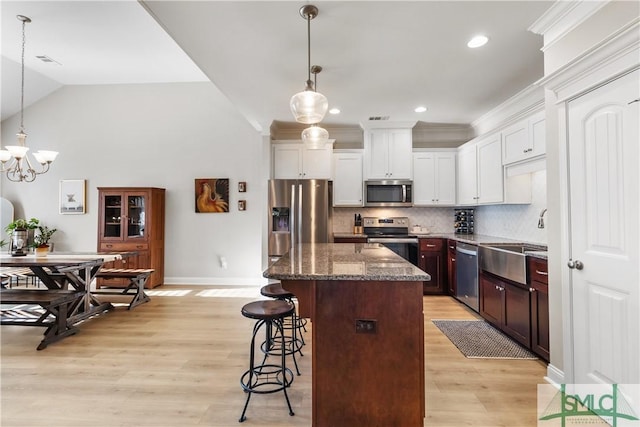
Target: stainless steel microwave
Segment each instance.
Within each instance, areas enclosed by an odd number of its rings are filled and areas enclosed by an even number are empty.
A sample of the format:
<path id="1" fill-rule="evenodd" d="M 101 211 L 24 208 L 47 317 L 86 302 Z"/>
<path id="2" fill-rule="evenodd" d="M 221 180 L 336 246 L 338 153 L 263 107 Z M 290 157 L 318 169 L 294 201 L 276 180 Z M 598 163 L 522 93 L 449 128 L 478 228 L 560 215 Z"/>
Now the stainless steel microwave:
<path id="1" fill-rule="evenodd" d="M 409 207 L 413 205 L 412 192 L 412 180 L 368 180 L 364 182 L 365 202 L 365 206 L 374 207 Z"/>

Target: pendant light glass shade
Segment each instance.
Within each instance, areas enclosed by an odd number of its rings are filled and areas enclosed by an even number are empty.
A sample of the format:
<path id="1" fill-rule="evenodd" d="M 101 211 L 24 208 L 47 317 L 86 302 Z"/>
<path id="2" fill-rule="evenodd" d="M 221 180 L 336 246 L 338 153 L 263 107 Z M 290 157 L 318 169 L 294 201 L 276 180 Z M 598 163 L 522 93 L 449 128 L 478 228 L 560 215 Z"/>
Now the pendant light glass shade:
<path id="1" fill-rule="evenodd" d="M 301 137 L 304 144 L 306 148 L 311 149 L 319 149 L 324 148 L 329 138 L 329 134 L 327 130 L 323 128 L 316 125 L 313 125 L 303 130 Z"/>
<path id="2" fill-rule="evenodd" d="M 322 121 L 328 109 L 328 102 L 327 97 L 309 88 L 292 96 L 290 103 L 291 112 L 297 122 L 305 124 L 312 124 Z"/>

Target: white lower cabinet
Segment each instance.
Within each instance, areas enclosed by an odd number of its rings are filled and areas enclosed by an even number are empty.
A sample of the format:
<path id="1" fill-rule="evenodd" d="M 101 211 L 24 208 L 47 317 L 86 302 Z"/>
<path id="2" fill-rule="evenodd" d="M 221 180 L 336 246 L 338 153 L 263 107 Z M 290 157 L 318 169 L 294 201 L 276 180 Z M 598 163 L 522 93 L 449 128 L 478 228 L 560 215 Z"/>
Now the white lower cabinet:
<path id="1" fill-rule="evenodd" d="M 413 198 L 414 206 L 431 206 L 456 205 L 456 151 L 436 151 L 426 152 L 413 152 Z"/>
<path id="2" fill-rule="evenodd" d="M 335 152 L 333 155 L 333 168 L 334 172 L 333 181 L 333 206 L 354 206 L 358 207 L 363 206 L 363 152 Z"/>

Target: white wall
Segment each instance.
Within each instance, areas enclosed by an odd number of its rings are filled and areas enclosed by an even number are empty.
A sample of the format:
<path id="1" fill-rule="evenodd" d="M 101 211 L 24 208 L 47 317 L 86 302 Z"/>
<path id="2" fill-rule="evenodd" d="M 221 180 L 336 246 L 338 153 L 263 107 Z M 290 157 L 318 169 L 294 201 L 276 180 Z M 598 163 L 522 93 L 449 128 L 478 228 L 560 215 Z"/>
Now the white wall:
<path id="1" fill-rule="evenodd" d="M 49 173 L 38 177 L 33 183 L 12 183 L 2 178 L 2 196 L 13 202 L 18 216 L 37 217 L 46 224 L 60 229 L 53 239 L 57 251 L 95 251 L 97 244 L 98 201 L 96 188 L 104 186 L 152 186 L 166 188 L 166 218 L 165 283 L 201 284 L 216 283 L 262 284 L 262 255 L 263 173 L 267 167 L 262 155 L 262 138 L 211 83 L 173 83 L 167 84 L 85 86 L 66 86 L 25 110 L 24 118 L 28 145 L 32 151 L 49 148 L 60 152 Z M 196 214 L 194 206 L 194 178 L 230 178 L 230 213 Z M 58 215 L 58 187 L 60 179 L 87 179 L 87 209 L 86 215 Z M 19 118 L 14 116 L 2 122 L 2 146 L 14 141 Z M 246 181 L 248 190 L 241 197 L 247 200 L 248 211 L 237 211 L 237 181 Z M 219 256 L 226 257 L 228 269 L 220 268 Z"/>

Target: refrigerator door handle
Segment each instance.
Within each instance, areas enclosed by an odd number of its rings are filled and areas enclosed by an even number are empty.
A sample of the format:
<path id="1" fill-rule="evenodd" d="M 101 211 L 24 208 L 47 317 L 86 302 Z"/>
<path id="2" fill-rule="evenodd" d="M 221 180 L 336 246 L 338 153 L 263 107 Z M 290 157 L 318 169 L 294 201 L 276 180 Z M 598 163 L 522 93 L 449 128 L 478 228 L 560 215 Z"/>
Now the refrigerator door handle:
<path id="1" fill-rule="evenodd" d="M 295 245 L 296 233 L 296 217 L 295 213 L 296 199 L 295 185 L 293 183 L 291 186 L 291 206 L 290 210 L 291 214 L 290 222 L 291 220 L 290 229 L 290 246 L 292 249 Z"/>
<path id="2" fill-rule="evenodd" d="M 303 188 L 302 184 L 299 184 L 298 205 L 298 215 L 297 222 L 298 226 L 297 235 L 298 243 L 301 243 L 302 229 L 302 216 L 303 208 L 302 204 L 303 198 Z"/>

